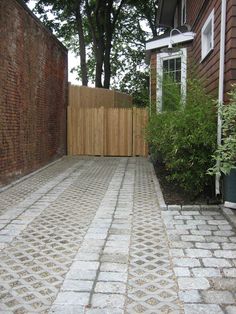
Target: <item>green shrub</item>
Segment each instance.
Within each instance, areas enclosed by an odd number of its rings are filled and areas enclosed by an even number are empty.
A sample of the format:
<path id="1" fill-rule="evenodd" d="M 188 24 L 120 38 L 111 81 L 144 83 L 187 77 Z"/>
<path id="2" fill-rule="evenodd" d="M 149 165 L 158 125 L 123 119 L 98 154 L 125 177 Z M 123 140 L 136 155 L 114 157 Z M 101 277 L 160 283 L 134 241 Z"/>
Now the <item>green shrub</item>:
<path id="1" fill-rule="evenodd" d="M 181 100 L 180 84 L 179 84 L 173 80 L 173 79 L 170 74 L 165 74 L 163 78 L 162 85 L 162 99 L 163 97 L 162 111 L 174 111 L 179 109 L 182 103 Z"/>
<path id="2" fill-rule="evenodd" d="M 214 166 L 208 170 L 208 173 L 212 175 L 216 174 L 220 175 L 222 173 L 226 175 L 230 174 L 231 170 L 236 168 L 236 85 L 232 85 L 232 90 L 229 94 L 230 98 L 230 101 L 228 105 L 218 104 L 218 108 L 220 115 L 222 123 L 222 140 L 221 145 L 219 145 L 214 153 L 213 158 L 215 162 Z"/>
<path id="3" fill-rule="evenodd" d="M 179 110 L 169 112 L 167 111 L 151 115 L 146 132 L 147 139 L 150 145 L 151 153 L 156 155 L 160 155 L 169 173 L 168 180 L 179 185 L 183 189 L 194 197 L 204 190 L 211 180 L 210 176 L 206 174 L 207 170 L 213 163 L 211 157 L 216 146 L 216 118 L 213 103 L 210 97 L 206 94 L 199 81 L 195 80 L 189 80 L 187 85 L 188 87 L 186 102 Z"/>

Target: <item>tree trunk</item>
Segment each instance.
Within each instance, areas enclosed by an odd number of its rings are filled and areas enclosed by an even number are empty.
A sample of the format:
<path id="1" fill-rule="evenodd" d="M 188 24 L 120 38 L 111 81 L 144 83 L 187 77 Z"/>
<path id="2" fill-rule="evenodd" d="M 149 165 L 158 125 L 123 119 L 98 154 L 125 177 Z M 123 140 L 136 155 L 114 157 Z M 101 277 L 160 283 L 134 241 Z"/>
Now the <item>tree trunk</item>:
<path id="1" fill-rule="evenodd" d="M 107 5 L 105 9 L 105 22 L 104 26 L 105 32 L 105 40 L 104 59 L 104 88 L 110 89 L 109 88 L 110 86 L 111 70 L 110 58 L 112 45 L 112 39 L 114 31 L 114 25 L 112 24 L 111 17 L 113 2 L 113 0 L 109 0 Z M 112 22 L 115 23 L 115 21 Z"/>
<path id="2" fill-rule="evenodd" d="M 112 47 L 111 43 L 112 39 L 112 34 L 110 34 L 110 38 L 107 40 L 105 52 L 104 57 L 104 88 L 110 89 L 108 88 L 110 88 L 111 70 L 111 62 L 110 64 L 111 50 Z"/>
<path id="3" fill-rule="evenodd" d="M 85 40 L 84 35 L 82 18 L 81 13 L 81 1 L 78 1 L 78 6 L 76 10 L 76 17 L 77 27 L 79 38 L 79 48 L 80 60 L 82 79 L 82 84 L 83 86 L 87 86 L 88 84 L 88 75 L 86 59 L 86 51 Z"/>
<path id="4" fill-rule="evenodd" d="M 100 47 L 96 48 L 95 56 L 96 58 L 96 65 L 95 82 L 95 87 L 101 88 L 103 87 L 102 82 L 103 64 L 103 52 L 101 48 L 102 47 Z"/>
<path id="5" fill-rule="evenodd" d="M 92 10 L 89 4 L 88 0 L 86 0 L 86 6 L 85 6 L 88 19 L 89 28 L 91 32 L 93 42 L 93 46 L 95 57 L 96 62 L 95 77 L 95 87 L 99 87 L 99 88 L 103 87 L 102 84 L 102 79 L 103 61 L 103 57 L 104 49 L 102 45 L 101 38 L 101 31 L 98 18 L 98 13 L 101 3 L 101 1 L 97 1 L 96 4 L 95 11 L 92 12 Z"/>
<path id="6" fill-rule="evenodd" d="M 92 36 L 96 62 L 95 86 L 98 87 L 110 88 L 110 83 L 111 71 L 110 58 L 112 46 L 112 39 L 116 23 L 122 6 L 125 0 L 121 0 L 121 1 L 116 11 L 113 6 L 115 0 L 96 0 L 94 8 L 90 5 L 88 0 L 86 0 L 86 13 L 88 18 L 89 26 Z M 104 66 L 104 85 L 102 85 L 103 68 Z"/>

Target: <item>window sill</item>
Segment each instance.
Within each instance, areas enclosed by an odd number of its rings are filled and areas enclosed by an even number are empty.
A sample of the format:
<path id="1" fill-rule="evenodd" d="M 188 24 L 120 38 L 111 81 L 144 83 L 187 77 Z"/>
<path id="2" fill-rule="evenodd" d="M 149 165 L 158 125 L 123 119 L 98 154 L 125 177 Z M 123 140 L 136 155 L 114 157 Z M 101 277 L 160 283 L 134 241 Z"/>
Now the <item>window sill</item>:
<path id="1" fill-rule="evenodd" d="M 207 57 L 211 54 L 214 49 L 215 48 L 212 48 L 201 58 L 200 63 L 204 62 Z"/>

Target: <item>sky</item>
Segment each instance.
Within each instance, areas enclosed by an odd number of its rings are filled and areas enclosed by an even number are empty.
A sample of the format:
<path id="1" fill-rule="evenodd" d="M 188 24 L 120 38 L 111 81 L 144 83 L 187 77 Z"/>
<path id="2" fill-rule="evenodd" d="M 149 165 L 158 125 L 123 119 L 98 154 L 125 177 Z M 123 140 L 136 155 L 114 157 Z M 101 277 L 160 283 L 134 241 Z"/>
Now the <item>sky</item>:
<path id="1" fill-rule="evenodd" d="M 71 52 L 72 51 L 68 51 L 68 80 L 73 84 L 79 85 L 81 83 L 77 80 L 76 79 L 76 75 L 75 73 L 71 73 L 71 69 L 79 65 L 79 58 L 75 56 L 76 55 Z M 34 0 L 30 0 L 27 4 L 32 11 L 35 5 L 35 1 Z"/>

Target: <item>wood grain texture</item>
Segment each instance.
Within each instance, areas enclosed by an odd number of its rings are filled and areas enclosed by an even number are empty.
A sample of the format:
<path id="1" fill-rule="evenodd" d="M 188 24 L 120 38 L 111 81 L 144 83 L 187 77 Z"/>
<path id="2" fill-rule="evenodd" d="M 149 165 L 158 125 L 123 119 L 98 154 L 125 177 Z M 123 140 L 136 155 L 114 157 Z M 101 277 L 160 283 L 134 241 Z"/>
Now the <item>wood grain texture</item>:
<path id="1" fill-rule="evenodd" d="M 93 88 L 82 86 L 73 85 L 69 84 L 69 105 L 74 105 L 80 108 L 92 108 L 96 107 L 97 108 L 101 107 L 110 108 L 115 108 L 119 107 L 124 108 L 132 107 L 132 96 L 113 90 L 109 90 L 101 88 Z"/>
<path id="2" fill-rule="evenodd" d="M 79 108 L 75 106 L 68 106 L 68 155 L 91 155 L 114 156 L 147 156 L 148 152 L 148 148 L 144 138 L 144 129 L 146 125 L 148 116 L 147 110 L 138 108 L 106 108 L 102 107 L 98 108 Z"/>

